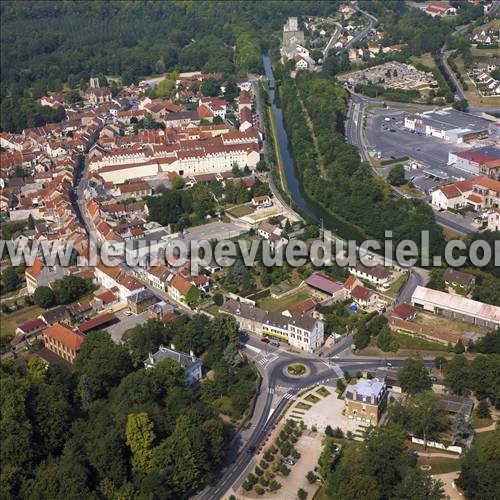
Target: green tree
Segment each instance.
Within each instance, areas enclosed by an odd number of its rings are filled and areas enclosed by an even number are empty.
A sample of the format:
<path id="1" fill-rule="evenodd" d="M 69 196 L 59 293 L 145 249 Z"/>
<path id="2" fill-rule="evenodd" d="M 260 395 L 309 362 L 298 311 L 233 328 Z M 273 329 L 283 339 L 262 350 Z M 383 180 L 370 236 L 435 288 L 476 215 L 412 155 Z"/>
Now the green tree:
<path id="1" fill-rule="evenodd" d="M 391 408 L 391 413 L 393 421 L 398 424 L 409 432 L 426 441 L 435 438 L 439 432 L 447 429 L 448 421 L 445 411 L 439 396 L 432 392 L 421 392 L 409 396 L 395 403 Z"/>
<path id="2" fill-rule="evenodd" d="M 466 497 L 473 500 L 496 500 L 498 497 L 498 477 L 500 477 L 500 461 L 498 458 L 500 455 L 500 431 L 496 430 L 488 434 L 487 438 L 477 443 L 469 450 L 465 454 L 462 460 L 462 465 L 460 474 L 456 482 L 459 487 L 463 489 Z"/>
<path id="3" fill-rule="evenodd" d="M 4 271 L 1 276 L 1 280 L 3 285 L 2 290 L 4 292 L 9 292 L 13 291 L 17 289 L 21 282 L 19 275 L 14 267 L 7 267 Z"/>
<path id="4" fill-rule="evenodd" d="M 386 324 L 380 332 L 377 337 L 377 345 L 382 351 L 387 352 L 392 349 L 393 337 L 390 329 Z"/>
<path id="5" fill-rule="evenodd" d="M 126 430 L 125 432 L 127 445 L 130 447 L 132 454 L 132 467 L 135 472 L 148 472 L 151 468 L 152 446 L 155 439 L 154 426 L 146 412 L 134 414 L 134 413 L 128 415 Z"/>
<path id="6" fill-rule="evenodd" d="M 461 354 L 465 352 L 465 348 L 463 344 L 461 339 L 458 339 L 458 340 L 454 347 L 454 352 L 457 354 Z"/>
<path id="7" fill-rule="evenodd" d="M 432 387 L 432 382 L 430 378 L 429 373 L 422 360 L 413 358 L 408 358 L 405 362 L 403 366 L 399 371 L 398 376 L 403 391 L 409 394 L 413 394 L 424 391 L 429 391 Z"/>
<path id="8" fill-rule="evenodd" d="M 34 230 L 35 228 L 35 222 L 33 217 L 31 213 L 30 213 L 27 220 L 27 226 L 29 230 Z"/>
<path id="9" fill-rule="evenodd" d="M 175 176 L 172 180 L 172 187 L 177 190 L 181 189 L 184 187 L 185 183 L 183 178 L 179 176 Z"/>
<path id="10" fill-rule="evenodd" d="M 476 409 L 476 414 L 478 418 L 487 419 L 491 418 L 491 414 L 489 408 L 488 403 L 486 399 L 481 399 L 478 404 L 478 405 Z"/>
<path id="11" fill-rule="evenodd" d="M 469 384 L 468 381 L 471 372 L 469 364 L 466 358 L 462 355 L 457 355 L 446 364 L 443 371 L 444 373 L 444 384 L 448 387 L 455 393 L 459 395 L 465 395 L 468 391 Z"/>
<path id="12" fill-rule="evenodd" d="M 56 302 L 54 293 L 49 287 L 45 286 L 40 286 L 35 289 L 33 296 L 33 300 L 35 304 L 41 307 L 45 308 L 49 308 L 53 306 Z"/>
<path id="13" fill-rule="evenodd" d="M 298 500 L 306 500 L 308 496 L 307 492 L 304 489 L 300 488 L 297 492 L 297 496 Z"/>
<path id="14" fill-rule="evenodd" d="M 462 408 L 456 415 L 451 427 L 451 432 L 453 436 L 456 443 L 460 445 L 465 445 L 473 432 L 470 420 Z"/>
<path id="15" fill-rule="evenodd" d="M 408 471 L 408 472 L 402 481 L 396 486 L 392 498 L 395 500 L 440 500 L 445 498 L 443 484 L 440 480 L 435 480 L 426 472 L 417 467 Z"/>
<path id="16" fill-rule="evenodd" d="M 400 186 L 406 183 L 404 166 L 400 164 L 393 167 L 390 171 L 388 175 L 387 179 L 391 185 L 396 186 Z"/>

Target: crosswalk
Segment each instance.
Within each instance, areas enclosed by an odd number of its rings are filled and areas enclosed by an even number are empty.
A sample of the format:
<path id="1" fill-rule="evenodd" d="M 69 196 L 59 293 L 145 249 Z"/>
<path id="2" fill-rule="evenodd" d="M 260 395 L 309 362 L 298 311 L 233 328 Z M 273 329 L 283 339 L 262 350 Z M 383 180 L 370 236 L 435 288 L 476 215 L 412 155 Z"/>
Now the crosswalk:
<path id="1" fill-rule="evenodd" d="M 263 367 L 273 362 L 277 359 L 278 359 L 279 355 L 275 353 L 269 353 L 271 354 L 263 355 L 255 363 Z"/>

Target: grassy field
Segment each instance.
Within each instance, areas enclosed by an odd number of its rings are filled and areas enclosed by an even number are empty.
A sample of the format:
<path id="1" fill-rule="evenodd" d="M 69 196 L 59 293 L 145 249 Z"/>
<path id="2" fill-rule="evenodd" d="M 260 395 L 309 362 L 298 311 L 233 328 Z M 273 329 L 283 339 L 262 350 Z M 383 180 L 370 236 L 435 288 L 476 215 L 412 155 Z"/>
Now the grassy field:
<path id="1" fill-rule="evenodd" d="M 396 351 L 397 355 L 415 355 L 424 351 L 426 355 L 440 355 L 447 350 L 447 346 L 443 344 L 422 338 L 412 334 L 407 334 L 395 332 L 391 332 L 393 336 L 400 348 Z M 394 355 L 394 352 L 384 352 L 376 346 L 376 338 L 371 340 L 370 345 L 362 350 L 358 351 L 358 354 L 362 356 L 383 356 Z"/>
<path id="2" fill-rule="evenodd" d="M 244 204 L 232 208 L 226 211 L 233 216 L 238 218 L 243 217 L 252 213 L 254 211 L 245 204 Z"/>
<path id="3" fill-rule="evenodd" d="M 413 198 L 422 198 L 424 197 L 424 193 L 422 191 L 415 187 L 411 187 L 406 184 L 401 186 L 400 187 L 399 185 L 398 190 L 407 195 Z"/>
<path id="4" fill-rule="evenodd" d="M 495 48 L 481 49 L 473 47 L 472 46 L 471 51 L 473 57 L 477 57 L 483 59 L 491 58 L 494 57 L 498 57 L 498 49 Z"/>
<path id="5" fill-rule="evenodd" d="M 275 299 L 270 296 L 263 299 L 258 303 L 259 307 L 274 312 L 281 312 L 286 310 L 302 302 L 310 297 L 309 292 L 305 289 L 301 289 L 301 290 L 286 296 L 280 299 Z"/>
<path id="6" fill-rule="evenodd" d="M 413 56 L 410 58 L 410 62 L 414 64 L 420 63 L 432 69 L 437 67 L 433 57 L 431 53 L 426 53 L 419 56 Z"/>
<path id="7" fill-rule="evenodd" d="M 434 475 L 435 474 L 443 474 L 460 470 L 461 464 L 461 460 L 459 459 L 438 457 L 432 457 L 428 458 L 419 456 L 418 461 L 419 465 L 427 465 L 431 466 L 431 470 L 429 472 Z"/>
<path id="8" fill-rule="evenodd" d="M 408 275 L 404 274 L 403 275 L 396 279 L 391 285 L 389 289 L 385 292 L 384 293 L 392 297 L 395 297 L 407 280 L 407 276 Z"/>
<path id="9" fill-rule="evenodd" d="M 8 314 L 0 313 L 0 335 L 14 335 L 16 329 L 18 325 L 23 323 L 29 320 L 34 319 L 45 310 L 37 306 L 31 306 L 29 307 L 25 307 L 14 312 Z"/>

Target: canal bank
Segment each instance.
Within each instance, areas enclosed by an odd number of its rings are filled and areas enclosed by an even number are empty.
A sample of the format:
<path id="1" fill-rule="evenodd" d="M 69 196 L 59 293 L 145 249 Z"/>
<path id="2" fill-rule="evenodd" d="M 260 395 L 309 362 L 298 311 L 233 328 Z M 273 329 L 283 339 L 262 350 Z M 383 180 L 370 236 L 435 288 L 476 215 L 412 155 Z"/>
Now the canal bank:
<path id="1" fill-rule="evenodd" d="M 313 222 L 333 232 L 342 239 L 355 240 L 359 243 L 366 238 L 360 229 L 339 217 L 325 211 L 323 207 L 308 196 L 303 190 L 299 172 L 298 172 L 289 146 L 288 137 L 285 129 L 282 109 L 276 103 L 275 94 L 277 86 L 272 69 L 271 61 L 268 56 L 263 56 L 265 72 L 269 86 L 270 118 L 271 127 L 274 138 L 280 175 L 286 181 L 286 191 L 284 195 L 290 200 L 292 208 L 300 213 L 305 219 Z"/>

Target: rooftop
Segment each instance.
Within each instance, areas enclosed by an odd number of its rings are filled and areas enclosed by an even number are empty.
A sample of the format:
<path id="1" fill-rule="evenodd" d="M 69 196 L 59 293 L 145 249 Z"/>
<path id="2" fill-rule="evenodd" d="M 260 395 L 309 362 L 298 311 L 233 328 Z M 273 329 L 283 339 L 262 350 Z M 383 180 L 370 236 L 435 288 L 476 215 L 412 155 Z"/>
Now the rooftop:
<path id="1" fill-rule="evenodd" d="M 166 359 L 170 359 L 175 361 L 179 363 L 183 368 L 187 368 L 192 366 L 200 361 L 199 359 L 194 356 L 194 354 L 187 354 L 180 352 L 176 351 L 172 345 L 170 349 L 160 344 L 158 351 L 154 354 L 150 354 L 145 362 L 146 367 L 152 367 L 158 363 Z"/>
<path id="2" fill-rule="evenodd" d="M 313 287 L 330 294 L 333 294 L 343 289 L 343 285 L 324 275 L 320 273 L 314 273 L 305 280 L 306 284 Z"/>
<path id="3" fill-rule="evenodd" d="M 385 387 L 385 383 L 376 378 L 371 379 L 359 378 L 356 384 L 351 384 L 347 386 L 347 391 L 353 392 L 355 391 L 357 395 L 368 397 L 378 397 Z"/>
<path id="4" fill-rule="evenodd" d="M 420 301 L 429 302 L 437 306 L 462 313 L 466 312 L 470 316 L 474 316 L 491 321 L 500 325 L 500 307 L 476 301 L 457 295 L 453 295 L 421 286 L 417 286 L 413 294 L 412 299 L 413 303 Z"/>
<path id="5" fill-rule="evenodd" d="M 414 116 L 422 119 L 423 123 L 434 127 L 437 129 L 447 130 L 458 129 L 468 129 L 472 131 L 480 131 L 487 130 L 491 122 L 485 119 L 456 110 L 452 108 L 447 108 L 435 111 L 428 111 Z"/>

